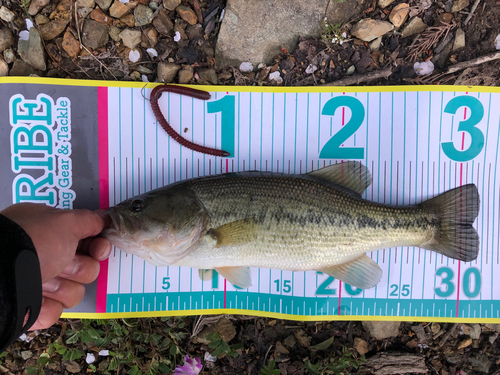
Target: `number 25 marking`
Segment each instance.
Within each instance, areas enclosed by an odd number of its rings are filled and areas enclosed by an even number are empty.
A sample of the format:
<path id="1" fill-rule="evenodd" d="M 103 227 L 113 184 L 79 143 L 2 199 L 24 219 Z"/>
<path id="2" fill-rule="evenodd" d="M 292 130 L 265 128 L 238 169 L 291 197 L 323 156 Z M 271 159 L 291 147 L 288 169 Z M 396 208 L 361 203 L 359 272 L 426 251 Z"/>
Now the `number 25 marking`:
<path id="1" fill-rule="evenodd" d="M 352 147 L 341 147 L 341 145 L 357 131 L 363 122 L 365 115 L 365 110 L 363 105 L 357 98 L 348 96 L 339 96 L 331 99 L 324 105 L 322 112 L 323 115 L 334 116 L 337 109 L 344 106 L 349 108 L 351 111 L 351 119 L 325 144 L 320 153 L 319 158 L 334 159 L 364 159 L 364 148 Z"/>

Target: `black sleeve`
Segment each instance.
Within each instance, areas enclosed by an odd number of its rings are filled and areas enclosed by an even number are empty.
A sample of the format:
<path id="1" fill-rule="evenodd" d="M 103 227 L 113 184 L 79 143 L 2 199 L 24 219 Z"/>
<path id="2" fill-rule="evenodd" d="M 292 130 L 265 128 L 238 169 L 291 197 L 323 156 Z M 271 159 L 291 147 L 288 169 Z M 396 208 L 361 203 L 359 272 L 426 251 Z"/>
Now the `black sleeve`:
<path id="1" fill-rule="evenodd" d="M 21 227 L 4 216 L 0 214 L 0 354 L 16 339 L 34 324 L 39 314 L 42 301 L 41 274 L 38 257 L 34 246 L 30 238 Z M 25 317 L 28 318 L 25 324 Z"/>

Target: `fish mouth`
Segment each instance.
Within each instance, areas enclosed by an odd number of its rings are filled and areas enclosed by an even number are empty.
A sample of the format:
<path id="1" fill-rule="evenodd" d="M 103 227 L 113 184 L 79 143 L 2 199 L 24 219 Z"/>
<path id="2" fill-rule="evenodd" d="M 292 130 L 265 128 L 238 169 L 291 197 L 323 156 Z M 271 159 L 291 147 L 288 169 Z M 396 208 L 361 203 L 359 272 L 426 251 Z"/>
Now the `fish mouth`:
<path id="1" fill-rule="evenodd" d="M 134 233 L 136 228 L 133 224 L 130 219 L 126 219 L 115 210 L 112 208 L 108 209 L 108 213 L 111 219 L 111 226 L 103 232 L 104 236 L 108 238 L 113 237 L 128 238 L 132 237 Z"/>

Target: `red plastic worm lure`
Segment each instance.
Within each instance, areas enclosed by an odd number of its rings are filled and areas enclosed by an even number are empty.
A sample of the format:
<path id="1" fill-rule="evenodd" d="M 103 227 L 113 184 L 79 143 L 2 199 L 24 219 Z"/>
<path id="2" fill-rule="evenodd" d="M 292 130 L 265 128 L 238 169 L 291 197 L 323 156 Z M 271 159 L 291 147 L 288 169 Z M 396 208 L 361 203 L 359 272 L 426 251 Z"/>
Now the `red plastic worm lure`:
<path id="1" fill-rule="evenodd" d="M 194 143 L 184 138 L 172 128 L 165 118 L 159 106 L 158 101 L 163 92 L 171 92 L 203 100 L 207 100 L 211 97 L 209 93 L 205 91 L 179 86 L 173 85 L 159 85 L 152 90 L 150 97 L 151 107 L 156 118 L 162 127 L 167 133 L 171 137 L 177 142 L 183 146 L 195 151 L 215 156 L 226 157 L 230 155 L 230 153 L 225 151 L 207 147 Z"/>

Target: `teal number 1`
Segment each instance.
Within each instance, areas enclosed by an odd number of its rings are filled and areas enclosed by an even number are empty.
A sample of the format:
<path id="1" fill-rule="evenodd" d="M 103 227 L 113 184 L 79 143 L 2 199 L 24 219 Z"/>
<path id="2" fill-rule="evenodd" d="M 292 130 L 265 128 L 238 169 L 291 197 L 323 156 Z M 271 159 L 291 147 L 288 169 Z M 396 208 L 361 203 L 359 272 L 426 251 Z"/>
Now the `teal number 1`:
<path id="1" fill-rule="evenodd" d="M 463 131 L 469 133 L 471 140 L 470 146 L 465 150 L 457 150 L 452 142 L 442 142 L 442 149 L 446 156 L 455 161 L 460 162 L 465 162 L 474 159 L 480 153 L 484 146 L 485 139 L 482 131 L 476 127 L 482 119 L 484 115 L 484 108 L 481 102 L 476 98 L 469 96 L 457 96 L 448 102 L 444 110 L 445 113 L 456 114 L 459 108 L 464 106 L 470 108 L 470 117 L 466 120 L 460 121 L 458 128 L 458 132 Z"/>
<path id="2" fill-rule="evenodd" d="M 235 149 L 235 97 L 232 95 L 227 95 L 218 100 L 209 102 L 207 104 L 207 113 L 216 113 L 221 112 L 221 149 L 230 153 L 230 157 L 234 157 Z"/>
<path id="3" fill-rule="evenodd" d="M 342 147 L 340 146 L 360 128 L 365 116 L 365 110 L 363 105 L 357 98 L 348 96 L 339 96 L 331 99 L 324 105 L 322 112 L 323 115 L 334 116 L 337 109 L 344 106 L 349 108 L 352 114 L 350 120 L 325 144 L 320 153 L 319 158 L 334 159 L 364 159 L 364 148 L 346 147 Z"/>

